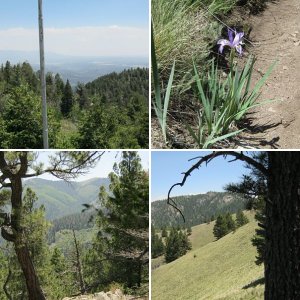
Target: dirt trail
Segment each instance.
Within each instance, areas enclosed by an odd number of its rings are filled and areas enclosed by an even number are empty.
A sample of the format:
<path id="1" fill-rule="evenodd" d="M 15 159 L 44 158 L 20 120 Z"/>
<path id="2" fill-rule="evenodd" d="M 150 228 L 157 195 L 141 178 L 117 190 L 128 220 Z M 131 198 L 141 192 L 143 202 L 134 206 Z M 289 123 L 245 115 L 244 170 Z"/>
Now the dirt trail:
<path id="1" fill-rule="evenodd" d="M 263 89 L 260 100 L 271 99 L 279 99 L 277 101 L 258 108 L 249 118 L 252 118 L 250 126 L 252 133 L 244 134 L 245 144 L 257 148 L 300 148 L 300 0 L 280 0 L 274 3 L 270 3 L 262 15 L 251 17 L 249 22 L 254 26 L 250 36 L 256 46 L 249 51 L 253 53 L 257 56 L 255 79 L 261 78 L 261 72 L 265 72 L 270 65 L 278 58 L 278 64 L 267 81 L 267 85 Z"/>

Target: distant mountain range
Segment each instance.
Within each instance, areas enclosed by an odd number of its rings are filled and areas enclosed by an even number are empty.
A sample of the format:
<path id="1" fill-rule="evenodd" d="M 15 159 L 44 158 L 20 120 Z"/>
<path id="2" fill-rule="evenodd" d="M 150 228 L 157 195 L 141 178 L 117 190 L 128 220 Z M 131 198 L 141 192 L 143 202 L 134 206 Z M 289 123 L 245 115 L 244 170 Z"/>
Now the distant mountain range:
<path id="1" fill-rule="evenodd" d="M 228 192 L 209 192 L 205 194 L 189 195 L 174 197 L 173 199 L 185 217 L 185 224 L 179 212 L 167 204 L 167 200 L 162 200 L 151 202 L 151 212 L 152 224 L 157 228 L 161 228 L 165 226 L 178 226 L 176 225 L 194 226 L 203 223 L 208 222 L 212 216 L 218 217 L 217 216 L 222 213 L 234 213 L 241 209 L 244 210 L 247 200 L 241 195 Z"/>
<path id="2" fill-rule="evenodd" d="M 120 72 L 126 69 L 141 67 L 148 67 L 148 58 L 144 57 L 84 57 L 63 55 L 49 52 L 45 54 L 46 72 L 59 73 L 64 80 L 68 79 L 72 85 L 76 85 L 79 82 L 86 83 L 104 75 L 114 72 Z M 25 61 L 29 62 L 36 72 L 40 68 L 39 61 L 39 51 L 8 51 L 0 50 L 0 64 L 9 61 L 13 64 L 21 63 Z"/>
<path id="3" fill-rule="evenodd" d="M 32 188 L 39 198 L 38 205 L 39 206 L 43 204 L 46 209 L 46 218 L 51 220 L 76 213 L 81 212 L 83 208 L 83 204 L 87 204 L 97 201 L 100 186 L 104 186 L 108 191 L 110 182 L 108 178 L 95 178 L 80 182 L 76 182 L 54 181 L 37 178 L 24 181 L 24 190 L 28 187 Z"/>

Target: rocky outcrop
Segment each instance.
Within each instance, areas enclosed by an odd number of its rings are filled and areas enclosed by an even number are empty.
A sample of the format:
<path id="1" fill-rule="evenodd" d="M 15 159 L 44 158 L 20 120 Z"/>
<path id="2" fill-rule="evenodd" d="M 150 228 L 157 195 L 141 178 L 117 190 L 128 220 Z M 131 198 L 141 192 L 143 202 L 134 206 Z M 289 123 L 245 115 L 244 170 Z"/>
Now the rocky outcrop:
<path id="1" fill-rule="evenodd" d="M 120 289 L 116 289 L 114 293 L 113 292 L 109 292 L 105 293 L 105 292 L 96 293 L 92 295 L 83 295 L 75 297 L 68 298 L 68 297 L 62 299 L 65 300 L 130 300 L 137 299 L 136 297 L 132 296 L 128 296 L 124 295 Z M 137 298 L 140 299 L 142 298 Z"/>

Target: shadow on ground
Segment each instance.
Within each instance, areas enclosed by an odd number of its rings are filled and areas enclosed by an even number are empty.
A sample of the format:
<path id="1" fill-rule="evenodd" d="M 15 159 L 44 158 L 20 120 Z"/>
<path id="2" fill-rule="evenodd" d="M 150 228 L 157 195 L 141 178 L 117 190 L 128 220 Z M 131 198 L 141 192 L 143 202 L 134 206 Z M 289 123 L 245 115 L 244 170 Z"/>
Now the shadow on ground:
<path id="1" fill-rule="evenodd" d="M 261 285 L 265 284 L 265 278 L 263 277 L 261 278 L 260 278 L 252 282 L 247 285 L 244 286 L 243 289 L 253 288 L 259 285 Z"/>

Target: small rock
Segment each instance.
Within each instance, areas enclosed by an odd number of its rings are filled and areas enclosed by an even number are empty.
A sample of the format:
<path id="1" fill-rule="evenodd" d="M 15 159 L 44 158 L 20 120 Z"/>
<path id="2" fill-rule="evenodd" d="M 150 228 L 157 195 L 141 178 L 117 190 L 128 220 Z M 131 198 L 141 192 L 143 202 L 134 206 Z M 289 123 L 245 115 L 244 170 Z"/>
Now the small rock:
<path id="1" fill-rule="evenodd" d="M 283 66 L 283 70 L 288 70 L 288 67 L 287 66 Z"/>
<path id="2" fill-rule="evenodd" d="M 299 46 L 300 45 L 300 41 L 294 43 L 295 46 Z"/>

